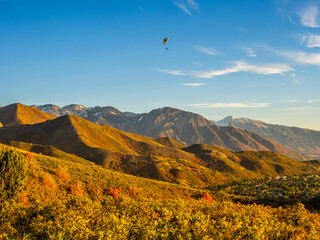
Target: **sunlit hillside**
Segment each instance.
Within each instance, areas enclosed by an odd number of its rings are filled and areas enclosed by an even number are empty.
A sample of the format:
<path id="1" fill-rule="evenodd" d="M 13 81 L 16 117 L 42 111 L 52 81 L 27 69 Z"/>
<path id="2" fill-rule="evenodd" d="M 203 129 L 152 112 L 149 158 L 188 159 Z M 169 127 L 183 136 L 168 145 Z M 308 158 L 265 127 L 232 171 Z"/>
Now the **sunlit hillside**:
<path id="1" fill-rule="evenodd" d="M 258 205 L 243 205 L 239 203 L 233 203 L 231 198 L 226 195 L 215 195 L 211 192 L 207 192 L 159 181 L 146 179 L 115 172 L 104 168 L 88 161 L 72 155 L 65 154 L 64 159 L 51 157 L 16 149 L 0 144 L 0 153 L 12 150 L 23 155 L 26 163 L 26 176 L 21 192 L 15 197 L 10 200 L 1 201 L 0 226 L 0 235 L 2 239 L 249 239 L 317 239 L 320 233 L 320 214 L 311 213 L 301 204 L 280 208 L 274 208 Z"/>

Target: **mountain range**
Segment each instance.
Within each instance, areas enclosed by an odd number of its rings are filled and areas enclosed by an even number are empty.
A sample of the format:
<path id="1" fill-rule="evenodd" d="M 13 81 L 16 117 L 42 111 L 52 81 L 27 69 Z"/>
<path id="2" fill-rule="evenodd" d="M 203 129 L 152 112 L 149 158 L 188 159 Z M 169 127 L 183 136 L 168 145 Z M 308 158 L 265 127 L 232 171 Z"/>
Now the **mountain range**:
<path id="1" fill-rule="evenodd" d="M 287 148 L 276 142 L 266 139 L 255 133 L 232 127 L 220 127 L 200 115 L 190 112 L 168 107 L 152 110 L 151 112 L 139 114 L 128 112 L 122 112 L 113 107 L 93 107 L 87 108 L 81 105 L 72 104 L 61 108 L 57 106 L 49 104 L 47 105 L 33 105 L 33 107 L 50 114 L 57 116 L 61 116 L 67 114 L 74 114 L 94 123 L 102 125 L 108 125 L 117 129 L 154 138 L 158 138 L 169 137 L 185 145 L 198 144 L 208 144 L 234 151 L 271 151 L 276 152 L 297 160 L 308 160 L 309 158 L 301 154 Z"/>
<path id="2" fill-rule="evenodd" d="M 59 158 L 68 158 L 70 153 L 107 168 L 128 174 L 176 183 L 191 187 L 204 187 L 219 183 L 270 176 L 304 174 L 317 174 L 320 167 L 318 163 L 313 161 L 306 161 L 300 162 L 270 151 L 246 151 L 236 152 L 205 144 L 194 144 L 186 146 L 168 137 L 156 139 L 119 130 L 106 125 L 99 125 L 72 114 L 56 117 L 47 114 L 48 120 L 44 121 L 41 111 L 33 111 L 31 107 L 20 104 L 15 104 L 8 107 L 2 108 L 1 114 L 7 116 L 7 122 L 11 123 L 0 128 L 0 142 L 29 151 L 40 153 Z M 35 121 L 33 124 L 20 124 L 22 117 L 27 122 Z M 24 109 L 23 114 L 18 115 L 19 108 Z M 272 144 L 266 140 L 260 137 L 261 142 Z M 14 124 L 12 119 L 16 120 Z M 286 149 L 280 145 L 282 149 Z"/>
<path id="3" fill-rule="evenodd" d="M 320 131 L 313 130 L 294 127 L 290 127 L 281 125 L 270 124 L 257 120 L 246 118 L 238 118 L 231 116 L 229 116 L 219 121 L 212 121 L 217 125 L 223 127 L 229 126 L 253 132 L 263 137 L 279 143 L 286 147 L 299 152 L 306 155 L 309 155 L 315 158 L 320 158 Z"/>

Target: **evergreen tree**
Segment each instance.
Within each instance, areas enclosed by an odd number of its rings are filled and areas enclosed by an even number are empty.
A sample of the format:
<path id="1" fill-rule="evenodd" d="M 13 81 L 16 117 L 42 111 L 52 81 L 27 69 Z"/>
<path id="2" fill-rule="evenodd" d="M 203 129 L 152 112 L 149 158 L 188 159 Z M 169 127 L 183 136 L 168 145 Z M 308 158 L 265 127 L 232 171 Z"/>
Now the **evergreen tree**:
<path id="1" fill-rule="evenodd" d="M 0 150 L 0 199 L 3 200 L 9 199 L 17 195 L 23 185 L 26 175 L 26 168 L 23 154 L 19 152 L 12 150 Z"/>

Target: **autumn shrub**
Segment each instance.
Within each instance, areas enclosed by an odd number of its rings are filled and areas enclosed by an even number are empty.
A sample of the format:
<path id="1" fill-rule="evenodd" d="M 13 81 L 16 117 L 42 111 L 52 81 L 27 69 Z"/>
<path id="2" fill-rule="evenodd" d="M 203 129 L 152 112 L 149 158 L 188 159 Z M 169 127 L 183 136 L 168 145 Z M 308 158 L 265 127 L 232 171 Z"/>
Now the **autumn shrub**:
<path id="1" fill-rule="evenodd" d="M 24 161 L 24 155 L 19 152 L 12 150 L 0 150 L 0 199 L 9 199 L 17 195 L 23 185 L 26 175 L 26 165 Z"/>
<path id="2" fill-rule="evenodd" d="M 45 187 L 47 189 L 51 191 L 55 190 L 56 188 L 56 182 L 52 176 L 51 174 L 47 173 L 43 173 L 41 177 L 41 181 L 42 183 Z"/>
<path id="3" fill-rule="evenodd" d="M 27 152 L 26 155 L 27 158 L 30 159 L 34 159 L 34 157 L 33 153 L 29 152 Z"/>
<path id="4" fill-rule="evenodd" d="M 72 195 L 79 196 L 83 196 L 84 193 L 82 187 L 82 183 L 81 181 L 77 181 L 76 183 L 70 185 L 70 192 Z"/>
<path id="5" fill-rule="evenodd" d="M 116 188 L 114 188 L 110 187 L 109 190 L 109 194 L 115 199 L 117 199 L 120 195 L 121 190 L 121 186 L 120 185 L 118 189 Z"/>
<path id="6" fill-rule="evenodd" d="M 134 197 L 138 196 L 138 192 L 136 186 L 133 187 L 133 189 L 130 185 L 129 188 L 129 194 L 130 196 L 134 196 Z"/>
<path id="7" fill-rule="evenodd" d="M 71 182 L 71 178 L 68 172 L 68 170 L 60 165 L 59 164 L 57 171 L 56 169 L 55 174 L 60 180 L 69 182 L 70 180 Z"/>
<path id="8" fill-rule="evenodd" d="M 211 204 L 213 201 L 213 200 L 210 194 L 209 193 L 205 193 L 202 198 L 205 200 L 209 201 Z"/>

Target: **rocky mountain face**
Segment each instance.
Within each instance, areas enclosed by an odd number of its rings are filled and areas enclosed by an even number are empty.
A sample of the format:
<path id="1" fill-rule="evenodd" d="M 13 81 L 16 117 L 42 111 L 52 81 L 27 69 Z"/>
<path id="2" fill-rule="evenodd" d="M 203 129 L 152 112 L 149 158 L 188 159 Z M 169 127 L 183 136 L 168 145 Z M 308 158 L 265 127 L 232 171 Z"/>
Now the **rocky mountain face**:
<path id="1" fill-rule="evenodd" d="M 301 153 L 307 155 L 320 155 L 320 131 L 316 131 L 307 129 L 270 124 L 260 121 L 247 118 L 239 118 L 228 116 L 222 120 L 213 122 L 219 126 L 229 126 L 234 127 L 253 132 L 263 137 L 279 143 L 293 150 Z"/>
<path id="2" fill-rule="evenodd" d="M 200 115 L 168 107 L 153 110 L 148 113 L 138 114 L 126 112 L 122 112 L 112 107 L 99 107 L 87 108 L 81 105 L 72 104 L 61 108 L 54 105 L 32 106 L 38 109 L 57 116 L 65 115 L 69 113 L 74 114 L 94 123 L 102 125 L 108 125 L 121 130 L 129 132 L 154 138 L 158 138 L 169 137 L 185 145 L 198 144 L 207 144 L 235 151 L 271 151 L 276 152 L 297 160 L 307 160 L 308 158 L 283 146 L 278 143 L 271 141 L 252 132 L 247 131 L 232 127 L 220 127 Z"/>
<path id="3" fill-rule="evenodd" d="M 81 117 L 91 122 L 102 125 L 108 125 L 116 128 L 120 130 L 125 130 L 134 128 L 134 123 L 139 120 L 139 115 L 142 115 L 129 112 L 122 112 L 115 108 L 110 106 L 102 107 L 98 106 L 94 107 L 86 107 L 82 105 L 73 104 L 62 107 L 50 104 L 45 105 L 32 105 L 32 107 L 53 115 L 57 117 L 69 114 L 73 114 L 77 116 Z"/>

